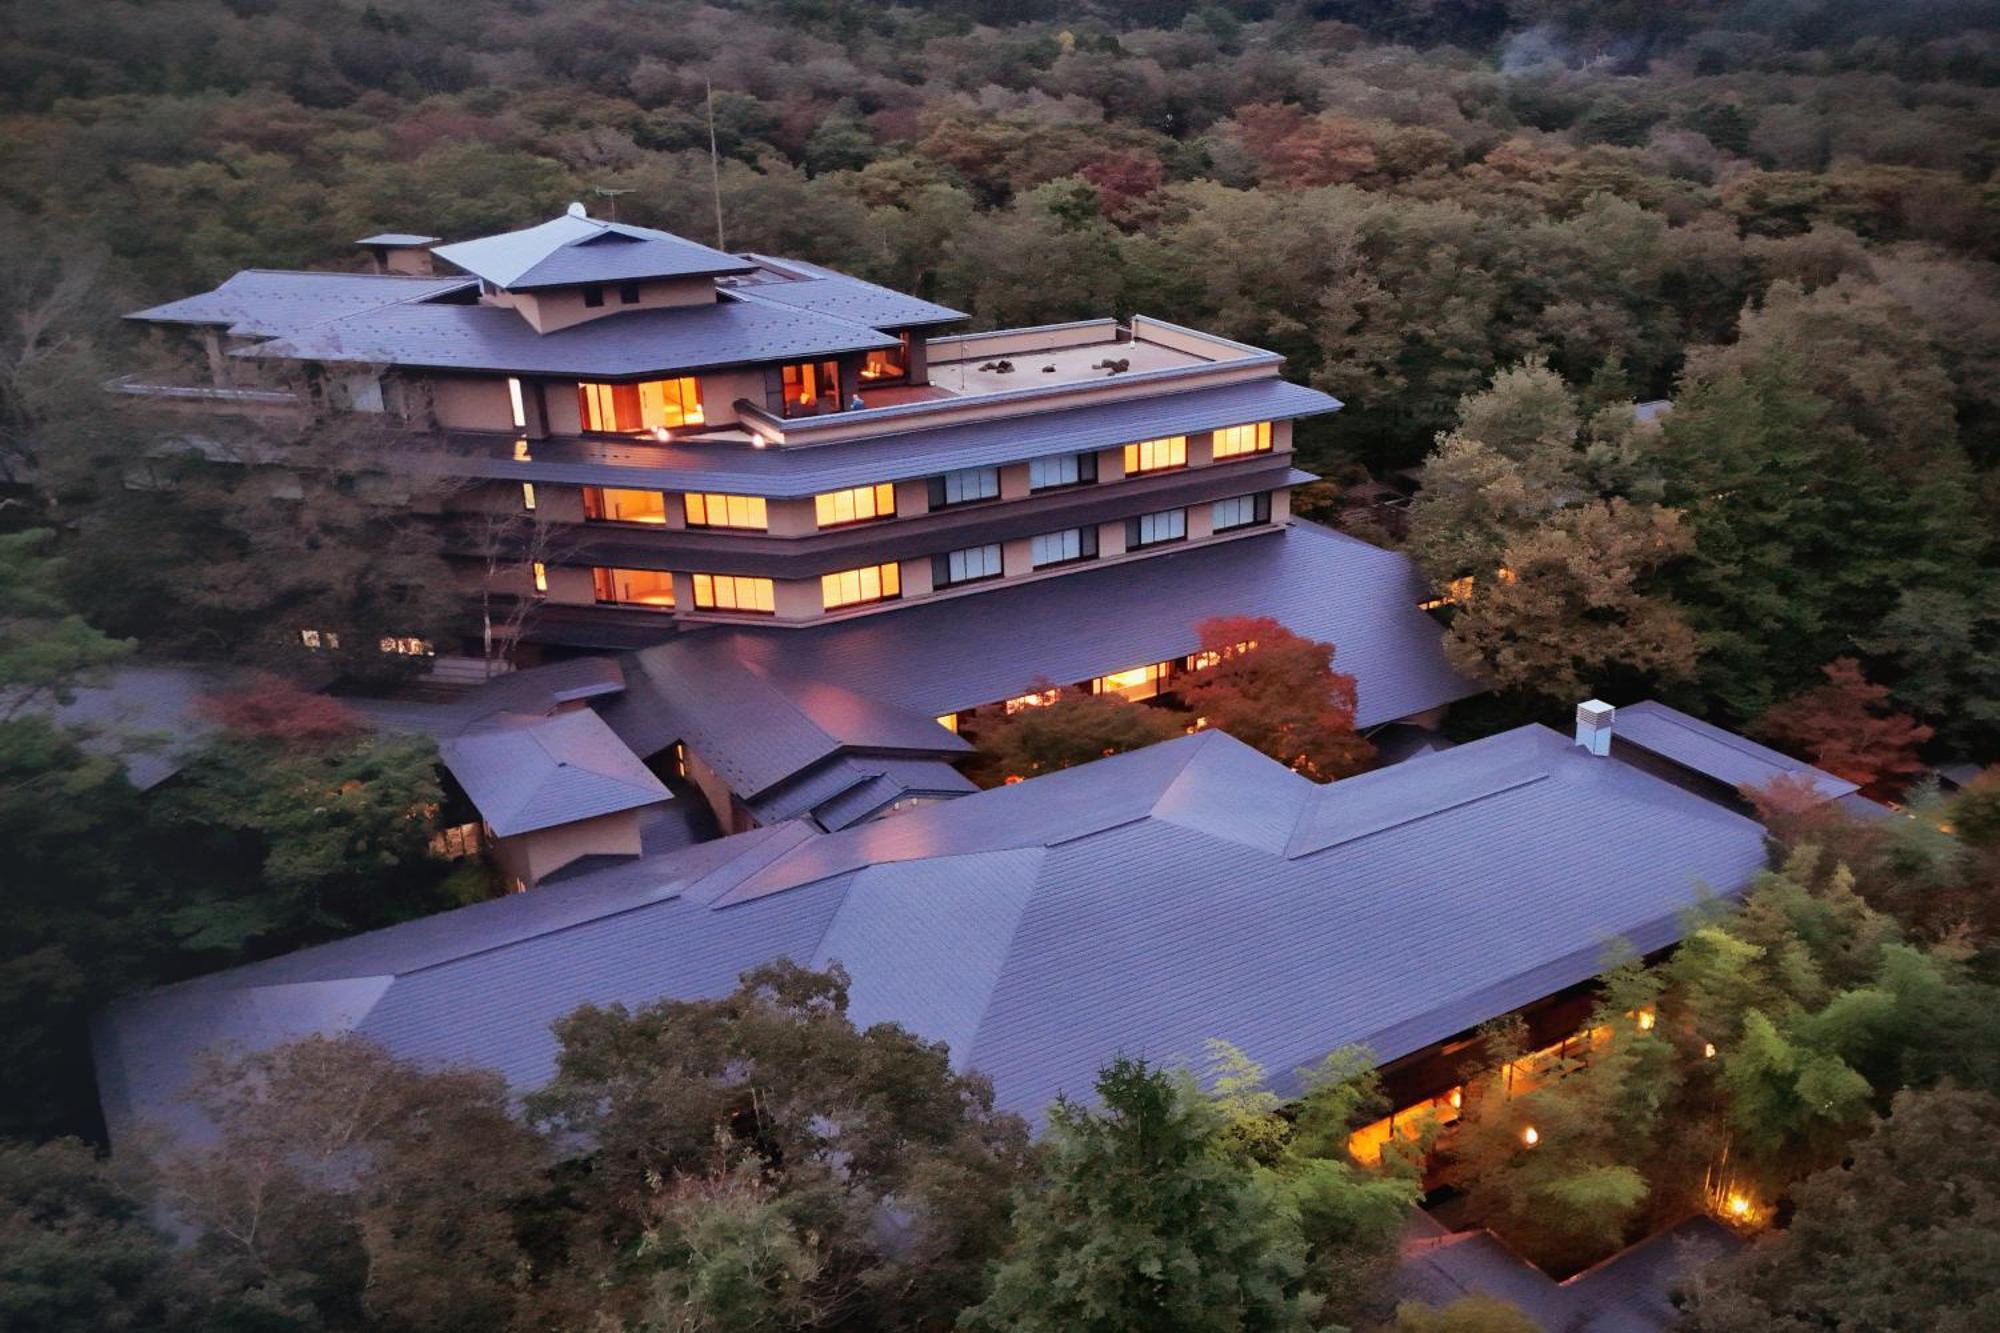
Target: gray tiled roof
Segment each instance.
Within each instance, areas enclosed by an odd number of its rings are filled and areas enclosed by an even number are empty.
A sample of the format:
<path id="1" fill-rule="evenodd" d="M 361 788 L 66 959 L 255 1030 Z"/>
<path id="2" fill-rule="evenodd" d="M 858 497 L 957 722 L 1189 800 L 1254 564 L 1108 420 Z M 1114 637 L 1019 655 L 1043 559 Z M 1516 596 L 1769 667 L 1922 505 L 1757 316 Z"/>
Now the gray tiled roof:
<path id="1" fill-rule="evenodd" d="M 1614 740 L 1636 746 L 1733 788 L 1760 788 L 1781 777 L 1805 780 L 1822 799 L 1832 800 L 1860 790 L 1858 785 L 1655 701 L 1650 700 L 1616 709 L 1613 730 Z"/>
<path id="2" fill-rule="evenodd" d="M 880 328 L 896 328 L 955 322 L 969 317 L 963 312 L 815 265 L 753 254 L 746 257 L 775 272 L 799 275 L 783 281 L 732 283 L 729 290 L 748 299 L 774 301 Z"/>
<path id="3" fill-rule="evenodd" d="M 935 722 L 936 714 L 917 713 L 881 695 L 791 671 L 782 660 L 753 661 L 738 651 L 738 643 L 727 634 L 691 632 L 633 657 L 627 693 L 601 707 L 606 721 L 634 752 L 647 757 L 677 740 L 685 743 L 747 801 L 842 751 L 863 750 L 941 757 L 969 752 L 968 743 Z"/>
<path id="4" fill-rule="evenodd" d="M 92 683 L 74 688 L 67 704 L 37 702 L 30 711 L 45 713 L 61 725 L 83 729 L 90 734 L 84 745 L 86 751 L 119 757 L 130 783 L 144 792 L 178 774 L 188 753 L 205 741 L 215 728 L 198 709 L 202 698 L 224 686 L 230 677 L 212 667 L 132 664 L 111 668 Z"/>
<path id="5" fill-rule="evenodd" d="M 1406 556 L 1299 520 L 1289 527 L 1217 545 L 1122 562 L 845 621 L 794 630 L 756 627 L 704 630 L 680 636 L 690 642 L 726 636 L 744 660 L 785 666 L 789 673 L 886 700 L 927 718 L 1023 694 L 1040 678 L 1065 684 L 1193 653 L 1199 646 L 1194 626 L 1205 618 L 1229 615 L 1271 616 L 1299 634 L 1336 645 L 1335 668 L 1357 678 L 1359 725 L 1370 726 L 1418 713 L 1479 692 L 1444 661 L 1439 625 L 1416 605 L 1425 594 L 1420 577 Z M 674 643 L 641 651 L 639 660 L 673 660 Z"/>
<path id="6" fill-rule="evenodd" d="M 874 815 L 895 801 L 914 796 L 953 797 L 973 792 L 977 787 L 946 760 L 935 758 L 843 752 L 747 802 L 761 824 L 804 816 L 831 832 L 847 827 Z"/>
<path id="7" fill-rule="evenodd" d="M 256 336 L 284 336 L 327 321 L 435 298 L 470 288 L 472 280 L 458 277 L 434 278 L 393 275 L 247 270 L 239 272 L 211 291 L 136 312 L 126 317 L 140 321 L 229 326 L 231 332 Z"/>
<path id="8" fill-rule="evenodd" d="M 114 1134 L 154 1116 L 189 1124 L 178 1097 L 197 1052 L 224 1041 L 260 1044 L 306 1032 L 360 1031 L 406 1057 L 492 1066 L 522 1090 L 548 1079 L 556 1052 L 549 1024 L 580 1004 L 720 996 L 743 970 L 780 957 L 848 968 L 856 1023 L 893 1022 L 951 1044 L 954 1063 L 992 1076 L 1002 1106 L 1037 1114 L 1057 1092 L 1086 1093 L 1098 1065 L 1118 1051 L 1166 1062 L 1198 1059 L 1209 1038 L 1233 1040 L 1289 1093 L 1297 1070 L 1352 1042 L 1388 1061 L 1594 974 L 1614 937 L 1647 951 L 1672 943 L 1699 885 L 1736 893 L 1763 864 L 1763 830 L 1753 821 L 1616 760 L 1596 758 L 1534 726 L 1323 788 L 1213 732 L 820 835 L 791 822 L 624 866 L 517 896 L 200 979 L 116 1004 L 97 1023 L 97 1057 Z M 1293 856 L 1289 828 L 1348 803 L 1393 804 L 1399 792 L 1416 813 L 1364 836 Z M 1537 765 L 1544 779 L 1426 813 L 1432 786 Z"/>
<path id="9" fill-rule="evenodd" d="M 496 835 L 507 837 L 670 800 L 672 795 L 596 714 L 585 708 L 543 717 L 504 715 L 485 726 L 439 742 L 440 757 Z"/>
<path id="10" fill-rule="evenodd" d="M 1392 1282 L 1396 1296 L 1442 1306 L 1468 1295 L 1486 1295 L 1509 1301 L 1545 1329 L 1568 1333 L 1661 1333 L 1675 1326 L 1680 1314 L 1671 1297 L 1678 1282 L 1695 1269 L 1744 1246 L 1744 1240 L 1707 1217 L 1695 1217 L 1661 1232 L 1560 1283 L 1519 1257 L 1486 1229 L 1407 1239 Z"/>
<path id="11" fill-rule="evenodd" d="M 757 267 L 752 263 L 666 232 L 567 213 L 530 228 L 437 247 L 431 253 L 499 287 L 516 290 L 644 278 L 710 275 L 747 272 Z"/>
<path id="12" fill-rule="evenodd" d="M 655 444 L 637 441 L 555 441 L 535 443 L 532 461 L 496 454 L 490 457 L 454 455 L 434 465 L 453 473 L 513 480 L 709 491 L 797 498 L 835 489 L 932 475 L 946 470 L 999 465 L 1266 420 L 1292 419 L 1332 411 L 1340 404 L 1326 394 L 1273 377 L 1078 407 L 1011 414 L 1006 418 L 919 429 L 806 448 L 762 448 L 727 443 Z"/>
<path id="13" fill-rule="evenodd" d="M 440 237 L 411 233 L 383 232 L 361 238 L 354 243 L 359 246 L 416 247 L 430 245 L 440 240 Z"/>
<path id="14" fill-rule="evenodd" d="M 326 321 L 236 353 L 243 356 L 468 370 L 616 378 L 895 346 L 896 339 L 860 325 L 803 310 L 726 299 L 710 304 L 633 310 L 607 315 L 543 335 L 514 310 L 494 305 L 402 304 Z"/>

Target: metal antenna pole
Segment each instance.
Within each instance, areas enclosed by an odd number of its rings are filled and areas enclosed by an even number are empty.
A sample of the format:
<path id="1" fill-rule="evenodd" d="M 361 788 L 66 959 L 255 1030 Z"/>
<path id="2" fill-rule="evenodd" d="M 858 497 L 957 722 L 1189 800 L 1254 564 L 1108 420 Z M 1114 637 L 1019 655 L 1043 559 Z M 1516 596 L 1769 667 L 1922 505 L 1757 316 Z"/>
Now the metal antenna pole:
<path id="1" fill-rule="evenodd" d="M 727 251 L 719 177 L 719 156 L 715 125 L 712 81 L 705 78 L 706 109 L 708 130 L 710 142 L 712 195 L 714 203 L 717 249 Z"/>

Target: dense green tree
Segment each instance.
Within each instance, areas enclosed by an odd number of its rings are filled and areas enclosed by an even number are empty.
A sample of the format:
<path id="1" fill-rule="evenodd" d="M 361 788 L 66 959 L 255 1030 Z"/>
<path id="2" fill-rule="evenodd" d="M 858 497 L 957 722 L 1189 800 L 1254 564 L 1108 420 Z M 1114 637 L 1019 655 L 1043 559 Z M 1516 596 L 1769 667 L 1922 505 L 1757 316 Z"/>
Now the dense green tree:
<path id="1" fill-rule="evenodd" d="M 1024 1161 L 1027 1133 L 1019 1118 L 995 1111 L 985 1079 L 952 1073 L 945 1049 L 887 1024 L 858 1031 L 848 1017 L 846 976 L 778 964 L 746 974 L 737 992 L 719 1000 L 581 1009 L 557 1025 L 562 1045 L 554 1080 L 528 1100 L 536 1120 L 580 1152 L 573 1197 L 587 1221 L 572 1241 L 571 1264 L 555 1287 L 558 1310 L 589 1310 L 636 1323 L 674 1309 L 699 1313 L 693 1328 L 751 1328 L 723 1310 L 751 1311 L 784 1327 L 943 1328 L 973 1299 L 1006 1223 L 1009 1192 Z M 712 1244 L 768 1275 L 754 1294 L 726 1270 Z"/>
<path id="2" fill-rule="evenodd" d="M 993 1272 L 990 1292 L 960 1321 L 963 1329 L 1084 1333 L 1302 1330 L 1309 1327 L 1314 1304 L 1300 1292 L 1305 1258 L 1295 1218 L 1253 1170 L 1225 1158 L 1215 1147 L 1217 1113 L 1191 1085 L 1171 1074 L 1122 1057 L 1100 1071 L 1094 1106 L 1060 1099 L 1050 1111 L 1041 1172 L 1019 1195 L 1010 1250 Z"/>
<path id="3" fill-rule="evenodd" d="M 1971 1333 L 2000 1321 L 2000 1202 L 2000 1101 L 1987 1093 L 1943 1088 L 1898 1093 L 1889 1116 L 1855 1146 L 1850 1163 L 1825 1169 L 1796 1189 L 1796 1210 L 1788 1226 L 1698 1275 L 1682 1326 L 1696 1333 L 1762 1333 L 1766 1330 L 1853 1327 Z"/>

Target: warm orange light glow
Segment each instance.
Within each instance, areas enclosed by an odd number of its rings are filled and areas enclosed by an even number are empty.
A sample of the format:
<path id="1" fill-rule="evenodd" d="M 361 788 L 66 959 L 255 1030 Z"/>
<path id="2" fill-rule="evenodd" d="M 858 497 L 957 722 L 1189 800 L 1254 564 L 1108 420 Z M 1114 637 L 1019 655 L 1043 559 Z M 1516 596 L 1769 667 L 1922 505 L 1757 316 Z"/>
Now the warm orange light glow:
<path id="1" fill-rule="evenodd" d="M 699 382 L 694 377 L 634 384 L 582 383 L 578 385 L 579 417 L 584 430 L 608 433 L 636 433 L 704 423 Z"/>
<path id="2" fill-rule="evenodd" d="M 1271 423 L 1267 421 L 1248 425 L 1219 429 L 1213 435 L 1213 457 L 1218 460 L 1270 451 L 1272 447 Z"/>
<path id="3" fill-rule="evenodd" d="M 1011 715 L 1031 708 L 1044 707 L 1057 701 L 1061 696 L 1061 691 L 1058 687 L 1043 691 L 1028 693 L 1005 700 L 1003 706 L 1005 712 Z"/>
<path id="4" fill-rule="evenodd" d="M 672 574 L 665 571 L 624 569 L 599 567 L 592 570 L 596 600 L 600 602 L 669 610 L 676 604 Z"/>
<path id="5" fill-rule="evenodd" d="M 685 517 L 689 527 L 732 528 L 759 531 L 768 529 L 767 503 L 764 497 L 702 493 L 688 493 L 683 496 Z"/>
<path id="6" fill-rule="evenodd" d="M 959 732 L 959 722 L 957 713 L 950 713 L 938 716 L 936 720 L 939 725 L 954 733 Z"/>
<path id="7" fill-rule="evenodd" d="M 1123 453 L 1125 474 L 1129 476 L 1187 466 L 1187 440 L 1185 436 L 1174 436 L 1124 445 Z"/>
<path id="8" fill-rule="evenodd" d="M 712 609 L 769 614 L 774 612 L 774 582 L 768 578 L 698 573 L 693 576 L 693 588 L 696 606 L 701 609 Z"/>
<path id="9" fill-rule="evenodd" d="M 1540 1138 L 1538 1130 L 1532 1126 L 1527 1126 L 1522 1133 L 1522 1140 L 1525 1146 L 1532 1148 L 1538 1145 Z"/>
<path id="10" fill-rule="evenodd" d="M 585 518 L 594 521 L 665 525 L 667 516 L 665 494 L 658 491 L 587 486 L 583 488 Z"/>
<path id="11" fill-rule="evenodd" d="M 547 571 L 545 563 L 537 561 L 532 564 L 533 584 L 536 592 L 546 592 L 548 588 L 548 582 Z"/>
<path id="12" fill-rule="evenodd" d="M 895 487 L 887 482 L 845 490 L 819 494 L 814 497 L 816 524 L 823 528 L 896 516 Z"/>
<path id="13" fill-rule="evenodd" d="M 1714 1059 L 1717 1053 L 1717 1047 L 1712 1043 L 1704 1043 L 1703 1054 L 1703 1059 Z"/>
<path id="14" fill-rule="evenodd" d="M 1740 1219 L 1747 1219 L 1753 1211 L 1753 1204 L 1747 1197 L 1739 1193 L 1731 1193 L 1725 1201 L 1725 1209 L 1732 1217 Z"/>
<path id="15" fill-rule="evenodd" d="M 1455 1110 L 1462 1109 L 1463 1101 L 1462 1088 L 1453 1088 L 1448 1096 L 1449 1105 Z"/>
<path id="16" fill-rule="evenodd" d="M 1654 1013 L 1649 1010 L 1640 1010 L 1637 1015 L 1637 1025 L 1641 1031 L 1650 1031 L 1654 1028 L 1656 1020 Z"/>
<path id="17" fill-rule="evenodd" d="M 822 606 L 828 610 L 853 605 L 896 598 L 900 596 L 900 565 L 894 561 L 880 565 L 822 575 Z"/>

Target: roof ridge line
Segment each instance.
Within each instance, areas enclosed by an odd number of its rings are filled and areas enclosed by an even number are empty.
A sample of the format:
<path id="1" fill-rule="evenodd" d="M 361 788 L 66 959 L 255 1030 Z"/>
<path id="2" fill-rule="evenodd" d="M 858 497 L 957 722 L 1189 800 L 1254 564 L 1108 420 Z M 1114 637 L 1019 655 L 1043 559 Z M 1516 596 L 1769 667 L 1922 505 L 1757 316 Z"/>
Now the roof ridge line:
<path id="1" fill-rule="evenodd" d="M 1405 817 L 1382 821 L 1310 849 L 1293 852 L 1290 838 L 1282 856 L 1288 861 L 1345 846 L 1392 830 L 1414 826 L 1433 817 L 1467 807 L 1496 796 L 1503 795 L 1546 780 L 1553 776 L 1553 769 L 1547 769 Z"/>

